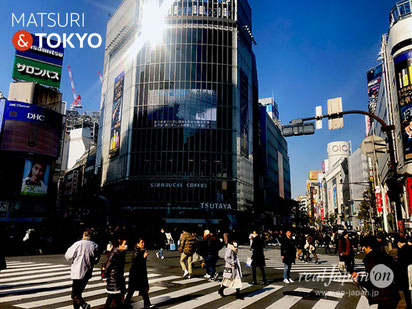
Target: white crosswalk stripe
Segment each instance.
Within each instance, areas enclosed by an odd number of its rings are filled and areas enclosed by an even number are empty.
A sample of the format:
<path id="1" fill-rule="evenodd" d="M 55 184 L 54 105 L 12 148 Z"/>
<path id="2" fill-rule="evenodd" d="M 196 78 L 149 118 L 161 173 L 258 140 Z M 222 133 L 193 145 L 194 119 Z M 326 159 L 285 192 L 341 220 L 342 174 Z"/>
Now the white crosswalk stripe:
<path id="1" fill-rule="evenodd" d="M 265 308 L 268 309 L 288 308 L 289 308 L 293 306 L 301 300 L 303 298 L 300 296 L 286 295 L 286 296 L 278 300 L 272 304 Z M 302 292 L 309 293 L 313 290 L 311 289 L 298 288 L 293 291 L 297 292 Z"/>
<path id="2" fill-rule="evenodd" d="M 309 304 L 300 293 L 311 293 L 314 289 L 302 288 L 295 288 L 291 285 L 273 284 L 266 286 L 252 286 L 245 282 L 241 285 L 243 300 L 238 300 L 233 296 L 236 291 L 229 289 L 224 290 L 227 297 L 223 298 L 217 293 L 221 281 L 208 281 L 200 276 L 189 279 L 184 279 L 180 276 L 174 275 L 164 276 L 153 269 L 149 269 L 150 298 L 152 304 L 177 309 L 190 309 L 205 306 L 210 308 L 239 309 L 249 307 L 262 301 L 266 304 L 262 306 L 257 305 L 252 307 L 272 309 L 290 308 L 306 301 L 305 308 L 324 309 L 334 309 L 344 297 L 344 293 L 337 291 L 326 291 L 317 299 L 311 300 Z M 50 305 L 54 308 L 72 309 L 70 269 L 69 265 L 48 265 L 46 269 L 40 269 L 27 272 L 22 266 L 19 271 L 5 274 L 1 273 L 0 283 L 7 283 L 0 286 L 0 304 L 8 303 L 15 307 L 24 309 L 43 308 Z M 83 294 L 84 298 L 93 307 L 104 306 L 107 296 L 106 283 L 101 280 L 99 270 L 95 268 L 93 274 Z M 137 299 L 138 293 L 136 291 L 134 300 L 140 300 L 132 304 L 134 308 L 143 308 L 143 300 Z M 357 309 L 366 308 L 365 299 L 359 298 Z M 25 265 L 32 265 L 34 269 L 45 267 L 44 263 L 24 264 Z M 309 272 L 310 264 L 306 265 L 302 271 Z M 128 282 L 129 273 L 125 272 L 126 282 Z M 21 266 L 16 260 L 15 267 Z M 318 275 L 317 268 L 313 272 Z M 292 292 L 299 292 L 295 296 Z M 267 302 L 273 299 L 272 304 Z M 168 282 L 172 285 L 162 283 Z M 53 268 L 49 266 L 58 266 Z"/>
<path id="3" fill-rule="evenodd" d="M 194 299 L 168 308 L 171 309 L 190 309 L 199 307 L 217 299 L 217 292 L 215 291 L 211 293 Z M 243 283 L 242 286 L 241 290 L 243 290 L 249 287 L 250 285 L 246 283 Z M 224 291 L 224 295 L 228 295 L 228 293 L 233 293 L 229 290 L 235 291 L 231 289 L 228 289 Z"/>

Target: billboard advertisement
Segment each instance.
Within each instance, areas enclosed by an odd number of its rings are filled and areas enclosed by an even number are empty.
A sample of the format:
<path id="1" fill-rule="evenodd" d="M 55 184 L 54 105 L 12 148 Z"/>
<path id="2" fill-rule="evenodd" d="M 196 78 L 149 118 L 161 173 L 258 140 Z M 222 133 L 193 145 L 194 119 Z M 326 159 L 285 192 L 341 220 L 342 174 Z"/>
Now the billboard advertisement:
<path id="1" fill-rule="evenodd" d="M 33 35 L 33 44 L 28 50 L 24 51 L 16 50 L 15 59 L 12 76 L 14 79 L 40 83 L 41 84 L 58 88 L 60 87 L 63 58 L 64 51 L 63 44 L 58 45 L 58 41 L 50 40 L 50 42 L 54 47 L 49 46 L 47 40 Z M 42 44 L 38 44 L 40 39 L 42 40 Z"/>
<path id="2" fill-rule="evenodd" d="M 412 159 L 412 50 L 402 53 L 394 58 L 395 72 L 395 77 L 397 88 L 398 101 L 400 112 L 400 119 L 401 119 L 403 147 L 405 160 Z"/>
<path id="3" fill-rule="evenodd" d="M 318 170 L 316 171 L 309 171 L 308 174 L 308 179 L 311 180 L 317 181 L 318 179 L 318 175 L 322 173 L 323 172 Z"/>
<path id="4" fill-rule="evenodd" d="M 240 141 L 241 145 L 240 150 L 242 156 L 248 158 L 249 154 L 248 133 L 249 129 L 248 116 L 248 78 L 246 74 L 240 69 Z"/>
<path id="5" fill-rule="evenodd" d="M 114 87 L 114 91 L 112 112 L 111 133 L 110 143 L 109 150 L 109 158 L 112 158 L 118 155 L 120 146 L 120 132 L 121 124 L 122 106 L 124 86 L 124 72 L 122 72 L 115 78 Z"/>
<path id="6" fill-rule="evenodd" d="M 154 127 L 192 128 L 197 129 L 207 129 L 216 128 L 217 106 L 216 90 L 190 89 L 177 89 L 175 90 L 153 90 L 149 91 L 148 96 L 149 105 L 153 106 L 147 118 L 151 120 Z"/>
<path id="7" fill-rule="evenodd" d="M 25 152 L 45 155 L 57 157 L 59 153 L 60 141 L 62 130 L 62 115 L 54 111 L 37 105 L 15 101 L 6 101 L 3 117 L 3 124 L 2 137 L 0 146 L 0 150 Z"/>
<path id="8" fill-rule="evenodd" d="M 381 81 L 382 73 L 382 65 L 379 65 L 367 71 L 367 77 L 368 93 L 369 103 L 377 103 Z"/>
<path id="9" fill-rule="evenodd" d="M 32 159 L 26 159 L 24 169 L 21 190 L 21 195 L 30 195 L 39 196 L 47 194 L 47 191 L 49 182 L 50 164 L 38 160 Z"/>

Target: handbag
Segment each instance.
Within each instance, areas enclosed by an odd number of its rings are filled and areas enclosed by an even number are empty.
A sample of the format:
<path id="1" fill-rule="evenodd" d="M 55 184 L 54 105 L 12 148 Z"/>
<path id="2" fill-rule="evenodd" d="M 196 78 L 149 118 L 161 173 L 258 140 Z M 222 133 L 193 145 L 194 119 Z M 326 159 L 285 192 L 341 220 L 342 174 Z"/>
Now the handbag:
<path id="1" fill-rule="evenodd" d="M 171 251 L 175 251 L 176 249 L 176 245 L 173 243 L 170 244 L 170 249 Z"/>
<path id="2" fill-rule="evenodd" d="M 251 257 L 249 257 L 248 259 L 247 257 L 246 264 L 247 267 L 252 267 L 252 263 L 253 261 Z"/>
<path id="3" fill-rule="evenodd" d="M 232 268 L 225 267 L 224 269 L 224 273 L 228 274 L 232 274 Z"/>

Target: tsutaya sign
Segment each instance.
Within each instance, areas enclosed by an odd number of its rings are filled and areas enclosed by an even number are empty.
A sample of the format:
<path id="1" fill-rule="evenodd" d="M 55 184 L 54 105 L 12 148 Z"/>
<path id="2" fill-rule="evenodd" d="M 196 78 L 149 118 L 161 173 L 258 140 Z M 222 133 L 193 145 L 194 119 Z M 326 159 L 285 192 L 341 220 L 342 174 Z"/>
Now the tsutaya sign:
<path id="1" fill-rule="evenodd" d="M 203 209 L 208 209 L 215 210 L 213 209 L 220 210 L 232 210 L 233 208 L 231 204 L 229 203 L 210 202 L 209 202 L 201 202 L 200 204 L 200 208 Z"/>

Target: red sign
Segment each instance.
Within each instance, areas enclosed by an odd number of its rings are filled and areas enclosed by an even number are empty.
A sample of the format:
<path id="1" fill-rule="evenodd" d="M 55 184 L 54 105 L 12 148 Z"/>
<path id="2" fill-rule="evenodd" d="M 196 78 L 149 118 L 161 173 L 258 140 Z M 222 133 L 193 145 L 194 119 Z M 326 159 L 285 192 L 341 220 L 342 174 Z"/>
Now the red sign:
<path id="1" fill-rule="evenodd" d="M 378 212 L 382 212 L 382 202 L 380 189 L 378 192 L 378 185 L 376 188 L 376 200 L 377 208 Z"/>
<path id="2" fill-rule="evenodd" d="M 408 195 L 409 209 L 409 213 L 412 214 L 412 177 L 407 177 L 407 189 Z"/>

